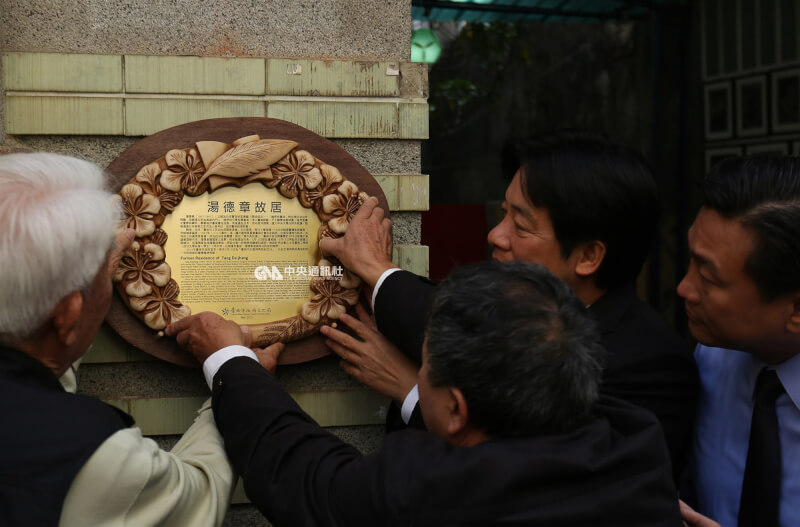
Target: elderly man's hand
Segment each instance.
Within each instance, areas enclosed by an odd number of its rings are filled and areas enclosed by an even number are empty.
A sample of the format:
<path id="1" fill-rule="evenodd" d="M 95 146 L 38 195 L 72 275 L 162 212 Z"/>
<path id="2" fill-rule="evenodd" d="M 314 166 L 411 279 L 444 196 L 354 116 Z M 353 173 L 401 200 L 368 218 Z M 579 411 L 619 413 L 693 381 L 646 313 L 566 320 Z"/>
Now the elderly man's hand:
<path id="1" fill-rule="evenodd" d="M 396 347 L 383 336 L 372 323 L 365 309 L 359 303 L 356 307 L 360 320 L 347 314 L 341 315 L 340 320 L 352 329 L 362 340 L 357 339 L 341 331 L 323 325 L 321 332 L 327 337 L 326 345 L 344 360 L 341 363 L 342 369 L 354 378 L 372 389 L 401 403 L 417 382 L 419 368 Z"/>
<path id="2" fill-rule="evenodd" d="M 374 287 L 381 274 L 388 269 L 398 267 L 391 261 L 392 253 L 391 220 L 384 217 L 384 210 L 377 206 L 378 202 L 376 198 L 372 197 L 363 203 L 359 210 L 351 221 L 344 236 L 340 238 L 323 238 L 319 243 L 320 249 L 324 255 L 331 255 L 337 258 L 347 269 L 356 274 L 370 287 Z"/>
<path id="3" fill-rule="evenodd" d="M 200 363 L 204 362 L 209 356 L 220 349 L 232 345 L 241 345 L 249 348 L 250 342 L 250 332 L 243 333 L 239 325 L 211 312 L 202 312 L 202 313 L 181 319 L 167 326 L 165 333 L 170 336 L 175 336 L 178 345 L 183 349 L 192 353 Z"/>

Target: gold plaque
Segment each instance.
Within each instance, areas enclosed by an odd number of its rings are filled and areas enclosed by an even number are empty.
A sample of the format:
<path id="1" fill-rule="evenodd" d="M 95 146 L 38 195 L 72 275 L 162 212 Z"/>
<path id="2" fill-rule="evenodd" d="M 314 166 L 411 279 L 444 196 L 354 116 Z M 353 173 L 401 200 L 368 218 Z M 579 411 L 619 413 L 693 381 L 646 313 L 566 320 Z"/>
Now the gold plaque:
<path id="1" fill-rule="evenodd" d="M 320 275 L 317 236 L 322 223 L 313 210 L 304 208 L 299 201 L 286 198 L 276 191 L 255 182 L 240 188 L 222 188 L 211 194 L 184 198 L 176 209 L 166 217 L 161 227 L 169 236 L 164 246 L 166 261 L 172 272 L 172 277 L 180 286 L 179 300 L 194 313 L 210 311 L 241 324 L 257 324 L 293 317 L 310 298 L 310 278 Z M 333 277 L 333 269 L 322 272 Z"/>
<path id="2" fill-rule="evenodd" d="M 187 147 L 167 149 L 161 157 L 145 164 L 121 187 L 117 196 L 124 214 L 124 225 L 136 231 L 136 239 L 123 257 L 114 276 L 116 290 L 131 313 L 155 333 L 190 313 L 210 311 L 251 328 L 254 346 L 299 340 L 316 333 L 321 325 L 331 323 L 359 300 L 360 280 L 343 268 L 337 260 L 322 258 L 317 244 L 322 237 L 342 237 L 356 211 L 368 196 L 336 167 L 319 159 L 295 141 L 250 135 L 228 142 L 200 140 Z"/>

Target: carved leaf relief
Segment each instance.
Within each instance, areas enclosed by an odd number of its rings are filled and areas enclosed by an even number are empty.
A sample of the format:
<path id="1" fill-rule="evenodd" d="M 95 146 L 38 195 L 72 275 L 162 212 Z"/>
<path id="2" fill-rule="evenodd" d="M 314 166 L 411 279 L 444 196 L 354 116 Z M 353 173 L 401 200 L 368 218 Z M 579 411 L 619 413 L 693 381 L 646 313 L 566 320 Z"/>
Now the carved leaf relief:
<path id="1" fill-rule="evenodd" d="M 214 160 L 206 173 L 206 177 L 214 175 L 237 179 L 245 178 L 262 172 L 289 153 L 298 144 L 292 141 L 276 140 L 260 140 L 242 144 L 227 151 Z"/>

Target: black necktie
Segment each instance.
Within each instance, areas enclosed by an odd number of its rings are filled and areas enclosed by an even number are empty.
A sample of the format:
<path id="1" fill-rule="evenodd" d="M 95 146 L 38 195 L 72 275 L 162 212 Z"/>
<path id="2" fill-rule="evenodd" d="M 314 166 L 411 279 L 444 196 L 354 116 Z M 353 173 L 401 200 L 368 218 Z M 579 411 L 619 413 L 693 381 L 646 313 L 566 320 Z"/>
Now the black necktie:
<path id="1" fill-rule="evenodd" d="M 775 401 L 784 389 L 774 370 L 763 369 L 758 376 L 754 393 L 754 405 L 739 513 L 738 527 L 777 527 L 779 523 L 779 509 L 781 478 L 781 455 Z"/>

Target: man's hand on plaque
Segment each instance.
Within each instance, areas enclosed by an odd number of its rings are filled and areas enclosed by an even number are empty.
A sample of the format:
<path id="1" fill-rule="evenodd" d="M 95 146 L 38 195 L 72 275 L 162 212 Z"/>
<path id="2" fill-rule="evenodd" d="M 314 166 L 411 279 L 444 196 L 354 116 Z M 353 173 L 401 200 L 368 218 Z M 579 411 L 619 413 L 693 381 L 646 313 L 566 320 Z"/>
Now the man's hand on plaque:
<path id="1" fill-rule="evenodd" d="M 250 333 L 244 334 L 239 325 L 232 321 L 227 320 L 214 313 L 208 312 L 203 312 L 198 314 L 183 318 L 169 325 L 165 330 L 166 335 L 174 336 L 178 345 L 183 349 L 192 353 L 200 363 L 204 362 L 211 354 L 225 347 L 232 345 L 241 345 L 250 348 Z"/>
<path id="2" fill-rule="evenodd" d="M 278 358 L 284 349 L 284 343 L 275 343 L 264 348 L 251 348 L 256 355 L 261 366 L 271 374 L 275 374 Z M 241 326 L 242 333 L 244 334 L 246 340 L 250 340 L 250 328 L 247 326 Z"/>
<path id="3" fill-rule="evenodd" d="M 323 255 L 330 255 L 336 257 L 347 269 L 356 274 L 370 287 L 374 287 L 381 274 L 388 269 L 398 267 L 392 261 L 392 246 L 391 221 L 384 217 L 384 210 L 378 206 L 377 198 L 372 197 L 365 201 L 350 222 L 344 236 L 340 238 L 323 238 L 319 243 L 319 247 Z"/>
<path id="4" fill-rule="evenodd" d="M 343 359 L 341 366 L 344 371 L 360 382 L 380 393 L 388 396 L 401 403 L 417 382 L 418 376 L 418 367 L 377 330 L 363 306 L 358 304 L 356 308 L 359 319 L 345 314 L 338 319 L 352 329 L 361 340 L 329 326 L 322 326 L 321 331 L 326 338 L 326 345 Z"/>

